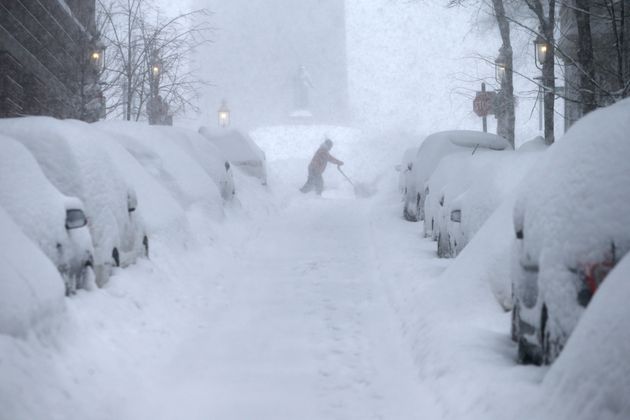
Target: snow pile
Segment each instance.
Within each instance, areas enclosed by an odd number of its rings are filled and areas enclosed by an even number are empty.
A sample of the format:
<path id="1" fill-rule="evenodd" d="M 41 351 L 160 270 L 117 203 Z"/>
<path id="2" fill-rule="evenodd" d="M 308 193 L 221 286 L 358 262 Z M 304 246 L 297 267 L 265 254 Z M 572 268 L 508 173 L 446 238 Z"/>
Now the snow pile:
<path id="1" fill-rule="evenodd" d="M 35 329 L 42 326 L 46 322 L 55 321 L 65 311 L 64 300 L 64 284 L 53 264 L 22 232 L 10 218 L 8 214 L 0 206 L 0 231 L 2 235 L 0 246 L 0 341 L 3 335 L 8 335 L 20 338 L 27 336 Z M 3 368 L 6 364 L 0 361 L 0 377 L 4 377 Z M 4 395 L 9 390 L 3 390 L 3 381 L 0 381 L 0 394 Z"/>
<path id="2" fill-rule="evenodd" d="M 543 382 L 543 393 L 548 403 L 543 405 L 545 411 L 552 414 L 548 417 L 556 419 L 586 420 L 591 419 L 621 420 L 630 418 L 630 365 L 627 358 L 630 353 L 630 329 L 627 324 L 630 317 L 630 281 L 630 256 L 626 256 L 607 277 L 604 283 L 594 297 L 567 343 L 566 347 L 550 369 Z"/>

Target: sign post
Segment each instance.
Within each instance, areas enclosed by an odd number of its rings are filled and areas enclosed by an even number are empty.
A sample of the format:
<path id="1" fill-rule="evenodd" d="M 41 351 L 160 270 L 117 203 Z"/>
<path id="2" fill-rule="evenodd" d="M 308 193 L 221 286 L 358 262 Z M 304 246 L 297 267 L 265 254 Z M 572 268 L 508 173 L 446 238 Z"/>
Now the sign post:
<path id="1" fill-rule="evenodd" d="M 477 92 L 473 102 L 473 110 L 475 114 L 482 118 L 483 127 L 483 131 L 487 133 L 487 116 L 493 114 L 494 114 L 494 103 L 496 95 L 496 92 L 487 92 L 485 83 L 482 83 L 481 87 L 481 91 Z"/>

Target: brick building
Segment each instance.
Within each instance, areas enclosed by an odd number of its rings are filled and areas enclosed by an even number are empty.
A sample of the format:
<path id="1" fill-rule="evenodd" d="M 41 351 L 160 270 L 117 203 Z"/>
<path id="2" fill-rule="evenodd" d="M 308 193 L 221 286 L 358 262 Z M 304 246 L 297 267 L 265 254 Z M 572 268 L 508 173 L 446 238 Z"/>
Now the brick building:
<path id="1" fill-rule="evenodd" d="M 95 0 L 1 0 L 0 5 L 0 118 L 25 115 L 47 115 L 59 118 L 74 118 L 93 121 L 100 117 L 103 103 L 98 83 L 98 74 L 103 55 L 95 28 Z"/>

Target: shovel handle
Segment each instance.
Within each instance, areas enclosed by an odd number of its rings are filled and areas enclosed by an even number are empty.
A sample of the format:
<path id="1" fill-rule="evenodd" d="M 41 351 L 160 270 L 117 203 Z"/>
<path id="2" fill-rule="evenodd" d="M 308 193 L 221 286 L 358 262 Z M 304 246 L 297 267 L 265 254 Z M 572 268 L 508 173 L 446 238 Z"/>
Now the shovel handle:
<path id="1" fill-rule="evenodd" d="M 350 178 L 343 172 L 340 166 L 341 165 L 337 165 L 337 167 L 338 171 L 342 174 L 351 185 L 354 186 L 354 184 Z"/>

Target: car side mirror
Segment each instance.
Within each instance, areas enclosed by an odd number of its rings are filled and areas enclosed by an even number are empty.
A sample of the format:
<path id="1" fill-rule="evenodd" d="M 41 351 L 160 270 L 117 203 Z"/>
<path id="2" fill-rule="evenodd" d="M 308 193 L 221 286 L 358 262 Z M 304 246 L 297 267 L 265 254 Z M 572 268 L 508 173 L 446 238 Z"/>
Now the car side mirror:
<path id="1" fill-rule="evenodd" d="M 88 222 L 86 217 L 84 213 L 81 209 L 67 209 L 66 212 L 66 217 L 65 226 L 67 230 L 70 230 L 80 228 L 86 226 Z"/>
<path id="2" fill-rule="evenodd" d="M 461 223 L 461 210 L 454 210 L 451 212 L 450 219 L 451 221 L 457 223 Z"/>

